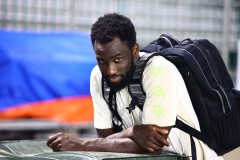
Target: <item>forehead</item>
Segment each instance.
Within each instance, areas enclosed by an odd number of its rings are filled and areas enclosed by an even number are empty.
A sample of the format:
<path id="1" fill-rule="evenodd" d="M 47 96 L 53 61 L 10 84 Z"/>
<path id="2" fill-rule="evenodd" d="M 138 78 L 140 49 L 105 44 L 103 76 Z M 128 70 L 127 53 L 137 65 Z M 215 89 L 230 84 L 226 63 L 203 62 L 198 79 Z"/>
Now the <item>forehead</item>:
<path id="1" fill-rule="evenodd" d="M 117 37 L 116 37 L 112 40 L 114 41 L 108 42 L 110 43 L 103 44 L 97 41 L 94 42 L 94 48 L 95 54 L 102 54 L 107 53 L 109 54 L 117 52 L 121 52 L 125 51 L 125 52 L 130 50 L 128 45 L 127 41 L 122 41 Z"/>

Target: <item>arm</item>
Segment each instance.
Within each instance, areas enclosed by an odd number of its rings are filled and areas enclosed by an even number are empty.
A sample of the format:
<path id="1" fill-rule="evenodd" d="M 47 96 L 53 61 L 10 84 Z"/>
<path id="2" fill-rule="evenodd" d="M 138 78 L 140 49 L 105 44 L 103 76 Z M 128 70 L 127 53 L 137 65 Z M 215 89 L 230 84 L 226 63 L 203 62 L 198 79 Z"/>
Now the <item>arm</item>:
<path id="1" fill-rule="evenodd" d="M 115 131 L 111 128 L 107 129 L 96 129 L 97 131 L 98 137 L 103 138 L 113 139 L 120 138 L 131 138 L 132 131 L 132 127 L 130 128 L 129 128 L 125 130 L 122 130 L 124 131 L 118 133 L 114 132 Z"/>
<path id="2" fill-rule="evenodd" d="M 108 139 L 125 138 L 129 138 L 133 140 L 138 146 L 147 152 L 150 152 L 161 151 L 164 146 L 169 146 L 169 142 L 167 140 L 168 133 L 170 132 L 171 127 L 167 127 L 161 128 L 155 125 L 137 125 L 133 127 L 131 127 L 123 131 L 118 133 L 114 133 L 113 129 L 97 129 L 98 136 L 101 137 L 105 137 Z"/>
<path id="3" fill-rule="evenodd" d="M 130 139 L 128 138 L 118 138 L 114 139 L 110 138 L 79 138 L 75 136 L 69 134 L 63 133 L 57 133 L 57 134 L 50 136 L 47 142 L 47 145 L 51 148 L 52 148 L 54 152 L 61 151 L 93 151 L 112 152 L 133 153 L 144 153 L 144 151 Z"/>
<path id="4" fill-rule="evenodd" d="M 122 132 L 114 133 L 112 129 L 97 130 L 99 137 L 108 136 L 105 138 L 80 138 L 76 136 L 64 133 L 61 132 L 51 136 L 50 135 L 48 139 L 47 144 L 54 152 L 61 151 L 96 151 L 111 152 L 134 153 L 161 153 L 163 145 L 161 142 L 165 140 L 166 146 L 168 143 L 166 140 L 161 138 L 166 137 L 166 135 L 162 137 L 160 133 L 157 133 L 164 131 L 156 126 L 146 125 L 140 125 L 132 128 L 129 128 Z M 149 132 L 152 128 L 155 132 L 151 133 Z M 137 132 L 135 136 L 133 136 L 133 132 Z M 135 140 L 138 144 L 138 145 L 134 142 Z M 166 130 L 165 131 L 166 134 Z"/>

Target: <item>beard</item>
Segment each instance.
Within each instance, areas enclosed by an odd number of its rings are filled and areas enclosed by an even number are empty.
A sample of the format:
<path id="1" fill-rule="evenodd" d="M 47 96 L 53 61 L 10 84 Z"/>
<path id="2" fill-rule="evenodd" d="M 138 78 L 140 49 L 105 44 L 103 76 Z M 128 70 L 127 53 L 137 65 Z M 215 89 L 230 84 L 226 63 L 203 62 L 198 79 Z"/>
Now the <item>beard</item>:
<path id="1" fill-rule="evenodd" d="M 132 61 L 131 66 L 129 70 L 127 71 L 125 75 L 121 74 L 117 75 L 112 75 L 115 76 L 121 76 L 122 80 L 118 83 L 113 83 L 109 81 L 109 77 L 110 77 L 112 76 L 104 75 L 103 73 L 103 76 L 107 84 L 110 88 L 111 90 L 116 92 L 119 91 L 129 85 L 133 77 L 134 72 L 135 70 L 135 66 L 133 60 Z"/>

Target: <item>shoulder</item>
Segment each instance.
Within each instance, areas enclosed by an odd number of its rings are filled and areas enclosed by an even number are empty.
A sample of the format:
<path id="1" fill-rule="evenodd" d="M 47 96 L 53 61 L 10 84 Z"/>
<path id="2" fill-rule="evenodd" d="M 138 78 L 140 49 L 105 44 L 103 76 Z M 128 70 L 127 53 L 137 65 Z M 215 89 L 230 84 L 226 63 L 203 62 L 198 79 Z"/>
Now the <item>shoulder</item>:
<path id="1" fill-rule="evenodd" d="M 97 64 L 92 70 L 91 75 L 91 82 L 94 78 L 95 79 L 100 77 L 101 79 L 102 75 L 100 70 Z"/>
<path id="2" fill-rule="evenodd" d="M 97 64 L 92 70 L 90 80 L 90 85 L 93 86 L 100 86 L 101 84 L 102 78 L 102 74 Z"/>
<path id="3" fill-rule="evenodd" d="M 146 65 L 144 69 L 144 74 L 147 73 L 151 72 L 152 73 L 158 73 L 160 74 L 162 72 L 169 72 L 173 73 L 178 74 L 178 70 L 175 65 L 168 60 L 162 56 L 155 56 L 150 59 L 149 60 Z M 142 55 L 147 54 L 149 53 L 140 52 L 140 56 L 144 56 Z"/>

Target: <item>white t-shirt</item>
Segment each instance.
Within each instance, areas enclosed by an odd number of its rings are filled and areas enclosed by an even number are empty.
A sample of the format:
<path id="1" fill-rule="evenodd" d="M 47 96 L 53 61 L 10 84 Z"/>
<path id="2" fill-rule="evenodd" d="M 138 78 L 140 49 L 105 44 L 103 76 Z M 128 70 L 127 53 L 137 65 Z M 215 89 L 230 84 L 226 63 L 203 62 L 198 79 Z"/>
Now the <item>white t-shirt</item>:
<path id="1" fill-rule="evenodd" d="M 118 112 L 122 119 L 124 124 L 127 128 L 135 125 L 146 124 L 155 124 L 162 127 L 175 125 L 176 117 L 197 130 L 200 130 L 200 128 L 197 117 L 192 106 L 185 84 L 179 72 L 175 66 L 164 58 L 156 55 L 155 57 L 151 58 L 144 69 L 142 81 L 143 88 L 146 93 L 146 100 L 143 108 L 143 112 L 137 107 L 130 113 L 126 108 L 128 107 L 131 101 L 131 97 L 129 94 L 127 87 L 116 93 L 116 99 L 118 110 Z M 90 89 L 94 107 L 94 127 L 100 129 L 105 129 L 112 128 L 112 115 L 107 104 L 102 96 L 102 75 L 97 65 L 92 71 L 91 76 Z M 168 138 L 168 140 L 172 147 L 164 147 L 164 150 L 184 155 L 191 155 L 191 148 L 189 135 L 176 128 L 172 128 Z M 223 159 L 217 156 L 216 153 L 203 143 L 200 141 L 194 138 L 196 146 L 198 159 Z M 141 55 L 145 53 L 140 53 Z"/>

